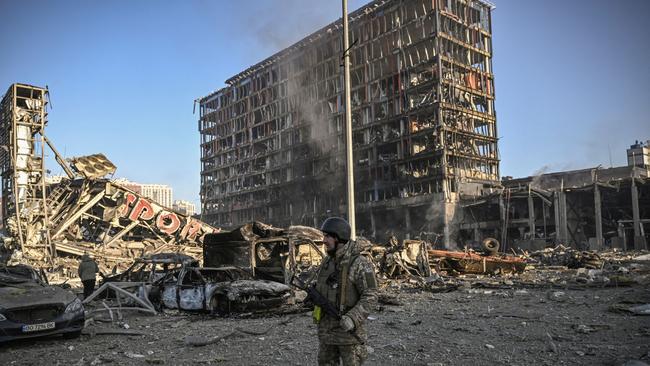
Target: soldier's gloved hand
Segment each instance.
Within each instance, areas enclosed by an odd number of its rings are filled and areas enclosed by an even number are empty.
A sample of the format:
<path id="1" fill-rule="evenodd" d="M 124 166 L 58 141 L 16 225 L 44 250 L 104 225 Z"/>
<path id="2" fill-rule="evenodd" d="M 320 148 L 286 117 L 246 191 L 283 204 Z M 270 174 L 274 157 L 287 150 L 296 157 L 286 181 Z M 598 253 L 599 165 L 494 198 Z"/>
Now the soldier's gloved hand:
<path id="1" fill-rule="evenodd" d="M 344 331 L 348 332 L 354 329 L 355 325 L 353 321 L 349 316 L 345 315 L 344 314 L 341 318 L 339 325 Z"/>

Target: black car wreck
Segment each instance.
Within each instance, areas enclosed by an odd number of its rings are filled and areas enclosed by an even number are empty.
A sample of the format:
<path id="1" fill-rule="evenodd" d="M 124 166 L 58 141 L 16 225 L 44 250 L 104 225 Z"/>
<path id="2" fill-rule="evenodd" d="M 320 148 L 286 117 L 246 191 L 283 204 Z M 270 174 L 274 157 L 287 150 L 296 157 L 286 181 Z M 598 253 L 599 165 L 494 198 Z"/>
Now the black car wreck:
<path id="1" fill-rule="evenodd" d="M 26 265 L 6 266 L 0 264 L 0 342 L 18 339 L 38 337 L 60 334 L 71 337 L 79 336 L 85 324 L 84 308 L 80 299 L 73 293 L 60 287 L 48 285 L 45 276 Z"/>

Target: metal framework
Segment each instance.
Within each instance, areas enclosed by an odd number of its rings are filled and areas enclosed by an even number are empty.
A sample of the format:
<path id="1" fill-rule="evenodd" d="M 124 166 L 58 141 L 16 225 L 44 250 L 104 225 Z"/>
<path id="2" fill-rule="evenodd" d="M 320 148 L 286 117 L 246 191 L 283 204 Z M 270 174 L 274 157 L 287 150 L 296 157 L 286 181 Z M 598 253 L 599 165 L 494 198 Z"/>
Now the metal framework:
<path id="1" fill-rule="evenodd" d="M 57 268 L 57 272 L 51 272 L 51 277 L 76 277 L 76 261 L 71 259 L 86 253 L 92 254 L 102 268 L 123 267 L 139 256 L 167 251 L 184 252 L 200 259 L 203 236 L 219 230 L 185 214 L 178 213 L 153 200 L 110 181 L 106 176 L 113 174 L 117 167 L 102 154 L 63 159 L 45 134 L 48 89 L 22 84 L 13 84 L 3 98 L 0 111 L 0 166 L 2 178 L 2 213 L 7 236 L 2 244 L 4 250 L 22 252 L 13 259 L 40 267 Z M 46 182 L 44 161 L 46 144 L 68 176 Z"/>
<path id="2" fill-rule="evenodd" d="M 2 196 L 7 204 L 3 206 L 4 225 L 12 231 L 16 232 L 19 245 L 23 247 L 26 243 L 44 248 L 49 258 L 55 254 L 49 236 L 47 210 L 47 201 L 44 162 L 44 153 L 46 141 L 44 129 L 47 123 L 47 89 L 17 83 L 11 85 L 2 100 L 0 116 L 0 166 L 2 178 Z M 43 224 L 39 226 L 27 225 L 34 220 L 34 214 L 43 216 L 38 220 Z"/>
<path id="3" fill-rule="evenodd" d="M 444 237 L 448 247 L 453 238 L 454 212 L 460 195 L 480 195 L 499 181 L 499 166 L 492 66 L 491 4 L 476 0 L 377 0 L 350 14 L 352 119 L 354 155 L 356 218 L 361 234 L 380 239 L 387 231 L 405 235 L 420 231 L 434 231 Z M 198 100 L 200 111 L 198 126 L 201 136 L 201 197 L 203 217 L 209 223 L 230 227 L 254 220 L 260 220 L 280 226 L 295 224 L 318 226 L 326 216 L 345 215 L 345 146 L 342 61 L 342 24 L 339 20 L 227 80 L 228 86 Z"/>

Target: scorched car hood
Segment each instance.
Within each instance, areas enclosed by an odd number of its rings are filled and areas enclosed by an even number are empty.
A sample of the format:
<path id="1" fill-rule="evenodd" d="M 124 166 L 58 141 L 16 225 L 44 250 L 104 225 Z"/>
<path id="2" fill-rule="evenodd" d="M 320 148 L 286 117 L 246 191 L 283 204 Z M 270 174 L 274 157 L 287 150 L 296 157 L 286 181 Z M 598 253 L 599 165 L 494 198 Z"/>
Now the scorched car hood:
<path id="1" fill-rule="evenodd" d="M 44 286 L 40 284 L 32 282 L 24 282 L 26 283 L 11 284 L 9 285 L 0 283 L 0 309 L 6 309 L 19 308 L 23 306 L 32 306 L 44 304 L 54 304 L 58 303 L 65 305 L 73 301 L 76 296 L 69 291 L 55 286 Z"/>

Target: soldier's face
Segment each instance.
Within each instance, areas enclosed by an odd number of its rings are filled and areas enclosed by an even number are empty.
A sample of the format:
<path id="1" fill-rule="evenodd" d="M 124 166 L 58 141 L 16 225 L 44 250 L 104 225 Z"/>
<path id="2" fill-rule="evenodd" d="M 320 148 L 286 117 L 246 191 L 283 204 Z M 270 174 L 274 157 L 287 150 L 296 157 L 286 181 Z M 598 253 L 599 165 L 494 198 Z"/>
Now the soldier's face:
<path id="1" fill-rule="evenodd" d="M 337 241 L 336 238 L 326 233 L 324 235 L 324 241 L 326 245 L 327 251 L 332 251 L 336 249 L 336 245 Z"/>

